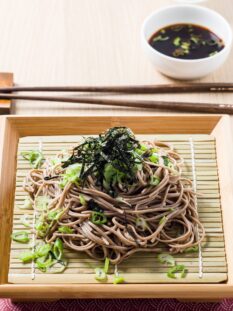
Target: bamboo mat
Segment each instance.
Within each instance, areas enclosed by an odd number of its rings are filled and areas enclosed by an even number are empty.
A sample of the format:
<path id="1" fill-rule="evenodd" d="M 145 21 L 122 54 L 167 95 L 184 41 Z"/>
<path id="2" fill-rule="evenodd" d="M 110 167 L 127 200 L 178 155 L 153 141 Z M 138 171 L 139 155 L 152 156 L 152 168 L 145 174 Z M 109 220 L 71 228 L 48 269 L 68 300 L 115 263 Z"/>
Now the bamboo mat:
<path id="1" fill-rule="evenodd" d="M 216 159 L 215 139 L 208 135 L 156 135 L 156 138 L 165 142 L 172 143 L 176 151 L 183 156 L 185 163 L 183 170 L 183 176 L 187 177 L 196 182 L 196 191 L 201 194 L 197 199 L 197 206 L 199 217 L 205 228 L 206 232 L 206 237 L 199 253 L 185 254 L 178 254 L 174 256 L 176 260 L 177 264 L 183 264 L 187 267 L 188 272 L 185 278 L 170 279 L 166 275 L 168 268 L 167 266 L 158 262 L 157 254 L 153 253 L 138 253 L 118 266 L 119 273 L 123 275 L 127 283 L 217 283 L 227 281 L 227 268 L 221 210 L 218 171 Z M 69 261 L 67 269 L 61 274 L 45 274 L 36 269 L 32 263 L 23 264 L 18 260 L 19 253 L 29 249 L 30 244 L 22 244 L 12 241 L 8 281 L 12 283 L 96 283 L 94 276 L 94 269 L 104 265 L 90 258 L 85 253 L 77 253 L 71 250 L 65 249 L 65 256 Z M 18 161 L 13 226 L 13 231 L 22 230 L 31 231 L 20 224 L 20 217 L 24 214 L 28 214 L 31 224 L 33 224 L 33 211 L 25 211 L 18 207 L 23 204 L 26 194 L 21 187 L 25 176 L 30 168 L 29 164 L 20 155 L 20 151 L 31 150 L 37 150 L 41 146 L 44 156 L 54 156 L 60 151 L 76 145 L 82 136 L 44 136 L 42 137 L 29 137 L 21 138 L 19 142 L 17 161 Z M 138 135 L 138 139 L 154 139 L 155 135 Z M 114 267 L 111 267 L 108 282 L 112 283 Z M 165 253 L 166 249 L 160 245 L 159 251 Z M 32 233 L 30 238 L 34 239 Z M 200 273 L 202 269 L 202 278 Z"/>

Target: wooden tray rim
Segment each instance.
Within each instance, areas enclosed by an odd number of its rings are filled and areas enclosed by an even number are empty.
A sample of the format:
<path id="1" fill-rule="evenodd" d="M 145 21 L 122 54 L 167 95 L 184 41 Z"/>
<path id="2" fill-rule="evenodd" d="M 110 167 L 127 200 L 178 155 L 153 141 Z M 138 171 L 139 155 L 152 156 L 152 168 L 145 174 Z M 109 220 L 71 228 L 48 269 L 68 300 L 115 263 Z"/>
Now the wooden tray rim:
<path id="1" fill-rule="evenodd" d="M 202 298 L 209 299 L 216 299 L 229 298 L 233 297 L 233 282 L 228 283 L 218 284 L 184 284 L 168 284 L 142 284 L 124 284 L 120 285 L 104 284 L 19 284 L 7 284 L 6 282 L 0 285 L 0 297 L 13 298 L 28 298 L 35 299 L 39 297 L 44 299 L 59 298 L 156 298 L 175 298 L 198 299 Z M 41 116 L 37 117 L 31 116 L 8 116 L 0 117 L 0 125 L 1 126 L 0 138 L 3 142 L 0 146 L 0 165 L 2 165 L 5 140 L 9 124 L 16 132 L 20 124 L 30 120 L 31 122 L 40 121 L 48 121 L 48 117 L 54 121 L 78 119 L 84 121 L 88 119 L 90 121 L 94 120 L 101 121 L 109 119 L 117 125 L 121 119 L 128 121 L 131 119 L 144 121 L 146 119 L 150 122 L 155 121 L 159 118 L 164 120 L 168 119 L 173 120 L 182 118 L 184 120 L 194 119 L 203 121 L 209 119 L 216 125 L 222 122 L 225 124 L 225 128 L 230 132 L 230 121 L 229 116 L 223 115 L 179 115 L 173 115 L 167 115 L 135 117 L 136 116 L 128 117 L 120 116 L 108 117 L 90 117 L 68 116 L 64 117 L 58 116 Z M 17 138 L 25 136 L 25 130 L 21 128 L 21 132 L 18 132 Z M 228 135 L 227 143 L 231 142 L 231 136 L 229 132 Z M 211 125 L 209 128 L 210 132 L 216 127 Z M 0 195 L 3 189 L 1 182 L 0 187 Z M 4 222 L 0 218 L 0 223 Z"/>

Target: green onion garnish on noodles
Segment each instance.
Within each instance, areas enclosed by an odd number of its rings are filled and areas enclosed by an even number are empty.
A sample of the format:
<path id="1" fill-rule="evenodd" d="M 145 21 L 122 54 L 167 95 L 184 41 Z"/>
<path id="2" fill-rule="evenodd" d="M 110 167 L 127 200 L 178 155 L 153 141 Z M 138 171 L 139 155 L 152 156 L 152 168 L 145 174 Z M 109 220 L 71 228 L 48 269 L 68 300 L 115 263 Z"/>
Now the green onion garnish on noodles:
<path id="1" fill-rule="evenodd" d="M 148 228 L 148 225 L 145 219 L 141 217 L 138 217 L 136 220 L 136 226 L 140 228 L 144 231 Z"/>
<path id="2" fill-rule="evenodd" d="M 153 163 L 158 163 L 159 161 L 159 155 L 157 153 L 153 153 L 151 154 L 153 155 L 149 156 L 149 160 Z"/>
<path id="3" fill-rule="evenodd" d="M 49 224 L 45 221 L 44 216 L 45 215 L 41 215 L 37 221 L 36 221 L 35 225 L 36 233 L 38 237 L 43 238 L 45 236 L 49 229 Z"/>
<path id="4" fill-rule="evenodd" d="M 74 230 L 71 228 L 67 226 L 60 226 L 62 227 L 58 227 L 58 232 L 66 234 L 72 234 Z"/>
<path id="5" fill-rule="evenodd" d="M 160 263 L 164 263 L 168 264 L 172 266 L 175 266 L 175 261 L 174 257 L 168 254 L 159 254 L 158 257 L 158 259 Z"/>
<path id="6" fill-rule="evenodd" d="M 33 151 L 22 151 L 21 154 L 24 159 L 28 160 L 31 166 L 36 169 L 40 168 L 40 167 L 43 163 L 44 158 L 43 154 L 39 151 L 31 150 Z"/>
<path id="7" fill-rule="evenodd" d="M 154 175 L 155 176 L 152 176 L 151 175 L 149 184 L 155 186 L 157 186 L 160 182 L 160 178 L 159 177 Z"/>
<path id="8" fill-rule="evenodd" d="M 159 224 L 160 225 L 161 225 L 166 222 L 167 218 L 168 217 L 164 216 L 160 219 Z"/>
<path id="9" fill-rule="evenodd" d="M 80 194 L 79 194 L 79 199 L 81 204 L 84 206 L 86 205 L 86 201 L 84 195 Z"/>
<path id="10" fill-rule="evenodd" d="M 81 168 L 81 164 L 77 163 L 72 165 L 71 165 L 67 168 L 65 173 L 63 174 L 62 175 L 63 178 L 59 185 L 63 190 L 67 184 L 70 183 L 74 184 L 79 185 L 80 177 Z"/>
<path id="11" fill-rule="evenodd" d="M 48 212 L 47 216 L 49 220 L 59 220 L 62 215 L 63 215 L 64 211 L 59 209 L 60 210 L 54 210 L 54 211 L 52 210 Z"/>
<path id="12" fill-rule="evenodd" d="M 51 201 L 50 197 L 46 196 L 38 196 L 36 197 L 35 198 L 35 208 L 38 210 L 42 211 L 46 211 L 48 207 L 48 206 Z"/>
<path id="13" fill-rule="evenodd" d="M 96 137 L 87 137 L 84 142 L 73 149 L 73 155 L 68 160 L 63 162 L 62 168 L 70 167 L 73 164 L 78 163 L 81 167 L 80 175 L 81 183 L 85 184 L 87 177 L 94 174 L 96 177 L 96 182 L 110 192 L 112 196 L 115 196 L 116 194 L 113 188 L 115 182 L 124 179 L 125 188 L 129 186 L 136 180 L 135 174 L 138 168 L 137 165 L 142 162 L 140 155 L 135 151 L 141 146 L 130 129 L 123 127 L 114 127 Z M 108 181 L 105 180 L 106 177 Z"/>
<path id="14" fill-rule="evenodd" d="M 17 231 L 19 232 L 14 232 L 12 235 L 12 239 L 17 242 L 22 243 L 28 243 L 30 241 L 28 232 L 24 231 Z"/>
<path id="15" fill-rule="evenodd" d="M 92 212 L 91 218 L 91 222 L 97 225 L 101 225 L 107 223 L 107 219 L 106 215 L 103 214 L 105 213 L 99 212 Z"/>

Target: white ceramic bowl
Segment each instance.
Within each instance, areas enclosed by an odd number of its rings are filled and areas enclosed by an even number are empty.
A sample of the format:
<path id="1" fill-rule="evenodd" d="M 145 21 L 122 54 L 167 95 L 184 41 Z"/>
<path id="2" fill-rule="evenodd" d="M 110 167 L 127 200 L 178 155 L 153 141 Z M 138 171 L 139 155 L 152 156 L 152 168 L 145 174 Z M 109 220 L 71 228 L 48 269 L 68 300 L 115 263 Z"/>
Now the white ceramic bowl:
<path id="1" fill-rule="evenodd" d="M 143 23 L 141 31 L 141 36 L 142 46 L 147 56 L 159 71 L 168 76 L 179 79 L 195 79 L 206 75 L 214 71 L 224 63 L 230 51 L 232 43 L 232 33 L 230 25 L 221 15 L 214 11 L 200 6 L 192 5 L 175 5 L 173 6 L 166 7 L 152 13 Z M 212 31 L 222 39 L 224 40 L 225 46 L 220 52 L 210 57 L 200 59 L 190 60 L 179 59 L 168 56 L 161 53 L 152 48 L 148 42 L 148 41 L 155 32 L 166 26 L 180 23 L 197 24 L 206 27 Z"/>

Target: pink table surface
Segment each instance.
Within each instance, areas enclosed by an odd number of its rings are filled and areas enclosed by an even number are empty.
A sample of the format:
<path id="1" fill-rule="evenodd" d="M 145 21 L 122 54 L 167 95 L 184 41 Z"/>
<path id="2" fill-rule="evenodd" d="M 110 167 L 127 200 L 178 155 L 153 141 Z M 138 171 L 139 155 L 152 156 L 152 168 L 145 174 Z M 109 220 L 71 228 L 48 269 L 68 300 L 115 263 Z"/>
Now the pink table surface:
<path id="1" fill-rule="evenodd" d="M 224 300 L 219 303 L 183 303 L 173 299 L 128 299 L 122 300 L 118 299 L 110 300 L 102 300 L 104 299 L 94 300 L 89 299 L 81 300 L 62 300 L 54 302 L 32 303 L 13 303 L 7 299 L 0 299 L 0 311 L 26 311 L 30 310 L 37 311 L 77 311 L 75 310 L 82 311 L 82 310 L 89 311 L 134 311 L 138 310 L 147 311 L 155 310 L 168 311 L 191 311 L 189 310 L 199 311 L 203 310 L 208 311 L 233 311 L 233 300 Z"/>

